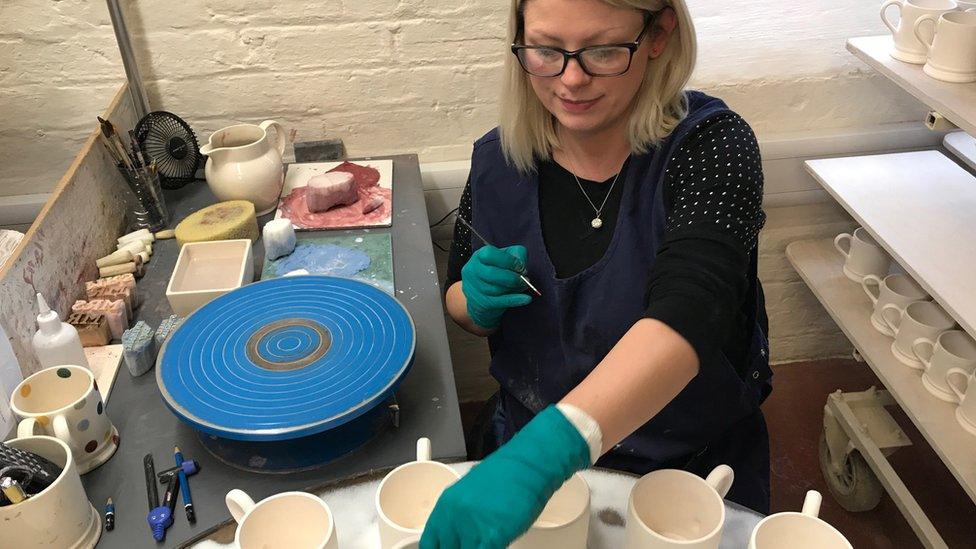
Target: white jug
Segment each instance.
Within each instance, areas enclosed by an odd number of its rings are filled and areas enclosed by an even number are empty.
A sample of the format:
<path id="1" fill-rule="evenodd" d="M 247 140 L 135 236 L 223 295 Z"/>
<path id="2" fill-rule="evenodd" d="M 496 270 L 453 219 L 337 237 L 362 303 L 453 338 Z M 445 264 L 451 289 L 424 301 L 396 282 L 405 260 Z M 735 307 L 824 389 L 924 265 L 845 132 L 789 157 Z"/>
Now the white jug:
<path id="1" fill-rule="evenodd" d="M 246 200 L 253 202 L 257 215 L 269 213 L 276 208 L 284 180 L 282 157 L 286 141 L 284 128 L 276 121 L 266 120 L 259 125 L 243 124 L 226 127 L 213 133 L 207 144 L 201 148 L 201 152 L 209 157 L 205 167 L 206 181 L 219 201 Z M 273 126 L 275 130 L 274 143 L 269 138 L 267 129 Z"/>

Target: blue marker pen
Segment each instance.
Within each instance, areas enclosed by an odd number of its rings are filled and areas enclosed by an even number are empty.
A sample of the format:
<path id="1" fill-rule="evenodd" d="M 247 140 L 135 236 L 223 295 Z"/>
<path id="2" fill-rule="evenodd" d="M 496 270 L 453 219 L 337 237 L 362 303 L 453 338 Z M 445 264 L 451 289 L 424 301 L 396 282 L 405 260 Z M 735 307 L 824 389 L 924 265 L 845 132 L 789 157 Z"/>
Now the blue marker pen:
<path id="1" fill-rule="evenodd" d="M 174 456 L 176 465 L 179 469 L 177 471 L 180 485 L 183 495 L 184 506 L 188 522 L 195 523 L 195 514 L 187 476 L 183 468 L 183 457 L 179 446 L 174 446 Z"/>

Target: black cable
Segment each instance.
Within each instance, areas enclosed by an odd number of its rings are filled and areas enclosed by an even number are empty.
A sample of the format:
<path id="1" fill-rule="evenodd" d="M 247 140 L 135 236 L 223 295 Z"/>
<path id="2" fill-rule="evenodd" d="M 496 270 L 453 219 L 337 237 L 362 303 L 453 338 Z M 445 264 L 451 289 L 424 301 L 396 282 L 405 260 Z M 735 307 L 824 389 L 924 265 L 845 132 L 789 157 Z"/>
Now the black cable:
<path id="1" fill-rule="evenodd" d="M 430 226 L 431 229 L 436 227 L 444 223 L 449 217 L 457 212 L 459 208 L 454 208 L 438 221 Z"/>

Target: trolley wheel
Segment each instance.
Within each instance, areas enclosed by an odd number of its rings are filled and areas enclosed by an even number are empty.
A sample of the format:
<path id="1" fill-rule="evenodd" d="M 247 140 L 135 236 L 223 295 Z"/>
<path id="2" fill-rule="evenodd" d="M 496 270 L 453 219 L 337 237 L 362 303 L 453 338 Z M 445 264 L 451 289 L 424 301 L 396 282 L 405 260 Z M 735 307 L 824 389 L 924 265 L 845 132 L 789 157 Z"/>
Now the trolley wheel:
<path id="1" fill-rule="evenodd" d="M 819 458 L 822 474 L 834 499 L 846 510 L 852 512 L 860 512 L 874 509 L 879 503 L 884 493 L 884 488 L 870 467 L 858 451 L 852 450 L 846 457 L 842 471 L 838 473 L 834 472 L 831 463 L 830 451 L 827 444 L 825 435 L 822 431 L 819 442 Z"/>

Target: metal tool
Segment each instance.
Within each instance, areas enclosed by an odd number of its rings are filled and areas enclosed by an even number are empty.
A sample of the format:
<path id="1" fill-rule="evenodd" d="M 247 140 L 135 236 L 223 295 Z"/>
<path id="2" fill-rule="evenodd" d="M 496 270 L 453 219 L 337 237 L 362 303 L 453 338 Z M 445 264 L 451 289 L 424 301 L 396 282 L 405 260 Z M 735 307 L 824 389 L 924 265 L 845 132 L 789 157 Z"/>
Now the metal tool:
<path id="1" fill-rule="evenodd" d="M 486 245 L 492 245 L 467 221 L 460 215 L 456 218 Z M 531 282 L 525 274 L 520 272 L 519 275 L 520 279 L 524 282 L 531 291 L 539 297 L 543 297 L 541 293 Z"/>

